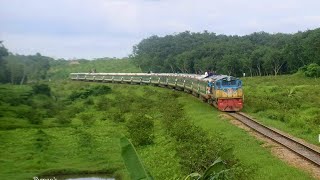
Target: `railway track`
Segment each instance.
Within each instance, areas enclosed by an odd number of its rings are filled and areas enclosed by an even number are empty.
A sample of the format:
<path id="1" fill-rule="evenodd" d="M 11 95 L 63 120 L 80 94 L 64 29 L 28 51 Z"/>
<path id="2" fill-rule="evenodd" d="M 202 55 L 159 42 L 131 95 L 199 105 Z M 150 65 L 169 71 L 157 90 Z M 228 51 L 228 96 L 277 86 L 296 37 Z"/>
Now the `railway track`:
<path id="1" fill-rule="evenodd" d="M 276 130 L 274 130 L 256 121 L 244 114 L 239 112 L 237 113 L 227 113 L 231 116 L 245 124 L 247 126 L 259 133 L 286 147 L 295 153 L 311 162 L 320 167 L 320 152 L 309 145 L 298 141 Z"/>

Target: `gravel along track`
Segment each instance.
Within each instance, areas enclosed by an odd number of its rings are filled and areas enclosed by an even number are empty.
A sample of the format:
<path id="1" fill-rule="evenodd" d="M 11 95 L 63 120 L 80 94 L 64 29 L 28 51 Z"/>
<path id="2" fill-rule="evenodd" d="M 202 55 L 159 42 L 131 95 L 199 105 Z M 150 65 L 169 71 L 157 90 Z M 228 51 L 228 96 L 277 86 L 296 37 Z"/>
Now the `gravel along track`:
<path id="1" fill-rule="evenodd" d="M 297 141 L 286 135 L 272 129 L 256 121 L 242 113 L 227 113 L 231 116 L 240 121 L 249 127 L 261 134 L 284 146 L 294 152 L 320 167 L 320 152 L 306 144 L 303 144 Z"/>

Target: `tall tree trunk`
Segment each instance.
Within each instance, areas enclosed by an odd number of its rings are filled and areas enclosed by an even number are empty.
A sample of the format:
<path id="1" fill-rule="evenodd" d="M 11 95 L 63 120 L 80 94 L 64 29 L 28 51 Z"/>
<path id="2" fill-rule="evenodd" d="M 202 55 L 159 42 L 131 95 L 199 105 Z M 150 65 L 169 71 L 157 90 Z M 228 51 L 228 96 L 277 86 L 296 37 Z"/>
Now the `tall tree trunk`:
<path id="1" fill-rule="evenodd" d="M 261 69 L 260 65 L 257 65 L 258 72 L 259 76 L 263 75 L 261 73 Z"/>

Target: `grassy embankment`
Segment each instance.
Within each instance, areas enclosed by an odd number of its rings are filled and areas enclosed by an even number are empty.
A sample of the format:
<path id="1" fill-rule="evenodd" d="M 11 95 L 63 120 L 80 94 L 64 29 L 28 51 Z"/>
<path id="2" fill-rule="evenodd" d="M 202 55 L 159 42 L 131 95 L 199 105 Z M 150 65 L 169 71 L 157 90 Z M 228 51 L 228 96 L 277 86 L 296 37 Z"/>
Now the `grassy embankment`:
<path id="1" fill-rule="evenodd" d="M 65 81 L 50 81 L 51 96 L 41 94 L 34 94 L 30 86 L 19 86 L 1 85 L 0 124 L 0 179 L 28 179 L 37 175 L 96 173 L 106 173 L 118 177 L 129 178 L 125 169 L 120 155 L 119 138 L 124 135 L 136 142 L 152 142 L 148 145 L 138 144 L 137 149 L 147 168 L 156 179 L 181 179 L 191 172 L 201 170 L 201 167 L 195 165 L 207 164 L 216 157 L 222 154 L 224 150 L 230 147 L 234 148 L 231 165 L 237 169 L 231 176 L 238 179 L 279 179 L 310 179 L 309 175 L 289 166 L 272 156 L 269 150 L 260 146 L 261 142 L 250 136 L 244 131 L 232 125 L 219 117 L 220 112 L 188 95 L 175 93 L 170 90 L 151 87 L 144 87 L 124 85 L 109 85 L 112 91 L 105 94 L 99 94 L 95 84 Z M 96 68 L 98 72 L 140 72 L 131 64 L 124 61 L 122 66 L 118 59 L 110 64 L 105 62 L 93 62 L 102 64 L 93 66 L 92 64 L 81 63 L 77 65 L 64 65 L 53 67 L 50 71 L 52 79 L 66 78 L 69 72 L 86 72 L 90 69 Z M 138 133 L 143 133 L 151 139 L 140 139 L 134 131 L 130 131 L 127 127 L 137 127 Z M 153 129 L 139 126 L 141 117 L 146 122 L 152 124 Z"/>
<path id="2" fill-rule="evenodd" d="M 244 83 L 245 101 L 245 107 L 243 111 L 255 117 L 263 123 L 270 126 L 277 128 L 297 137 L 304 139 L 313 144 L 320 146 L 318 138 L 320 131 L 320 96 L 319 92 L 320 88 L 320 79 L 310 78 L 304 77 L 298 73 L 294 75 L 272 76 L 265 77 L 243 78 Z"/>
<path id="3" fill-rule="evenodd" d="M 126 127 L 132 127 L 141 116 L 148 122 L 152 122 L 154 127 L 151 132 L 152 143 L 148 145 L 137 145 L 137 149 L 146 166 L 156 179 L 163 179 L 182 178 L 192 171 L 202 170 L 200 166 L 192 166 L 196 164 L 207 163 L 207 156 L 215 158 L 230 146 L 234 149 L 232 161 L 237 163 L 236 170 L 232 177 L 260 179 L 276 179 L 280 177 L 284 179 L 311 179 L 307 174 L 289 166 L 272 156 L 268 149 L 261 147 L 259 141 L 250 136 L 244 131 L 219 118 L 219 112 L 189 95 L 172 92 L 172 90 L 146 86 L 114 85 L 110 84 L 111 91 L 100 95 L 96 93 L 97 85 L 92 83 L 66 81 L 62 83 L 50 83 L 53 95 L 60 94 L 56 97 L 46 97 L 42 94 L 32 94 L 30 86 L 1 86 L 1 95 L 6 94 L 1 100 L 2 114 L 0 128 L 0 155 L 0 179 L 28 179 L 37 175 L 43 175 L 100 172 L 126 178 L 127 174 L 120 155 L 119 138 L 124 135 L 134 140 L 137 138 L 134 133 L 129 131 Z M 19 112 L 24 109 L 28 112 L 32 112 L 38 116 L 24 116 Z M 141 128 L 139 133 L 149 133 L 148 129 Z M 13 103 L 18 99 L 22 99 L 18 104 Z M 88 96 L 86 92 L 94 92 Z M 45 98 L 45 102 L 38 100 Z M 189 161 L 187 157 L 192 157 Z M 177 118 L 174 114 L 178 114 Z"/>
<path id="4" fill-rule="evenodd" d="M 88 73 L 91 69 L 96 69 L 96 72 L 106 72 L 104 73 L 111 72 L 116 72 L 120 73 L 129 72 L 133 73 L 137 72 L 141 72 L 141 70 L 137 67 L 133 65 L 132 61 L 131 61 L 127 59 L 110 59 L 106 60 L 94 60 L 90 61 L 84 60 L 77 61 L 80 63 L 78 64 L 72 64 L 68 61 L 51 61 L 50 64 L 50 69 L 48 73 L 48 77 L 51 79 L 64 79 L 68 78 L 69 74 L 72 73 Z"/>

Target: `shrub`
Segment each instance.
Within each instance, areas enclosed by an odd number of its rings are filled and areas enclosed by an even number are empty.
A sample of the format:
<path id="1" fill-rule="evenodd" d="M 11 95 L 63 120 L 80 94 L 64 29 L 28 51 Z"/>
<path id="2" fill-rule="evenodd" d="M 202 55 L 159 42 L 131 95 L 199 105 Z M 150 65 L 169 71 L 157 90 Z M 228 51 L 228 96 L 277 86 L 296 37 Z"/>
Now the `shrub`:
<path id="1" fill-rule="evenodd" d="M 71 122 L 71 120 L 72 114 L 71 114 L 67 111 L 63 111 L 59 113 L 56 117 L 56 122 L 63 125 L 68 124 L 72 123 Z"/>
<path id="2" fill-rule="evenodd" d="M 120 110 L 117 110 L 113 111 L 109 113 L 111 119 L 115 122 L 124 122 L 125 120 L 125 118 L 123 114 Z"/>
<path id="3" fill-rule="evenodd" d="M 31 110 L 27 112 L 26 112 L 24 116 L 24 117 L 28 119 L 28 121 L 32 124 L 37 124 L 35 125 L 42 124 L 43 118 L 42 114 L 39 111 L 35 110 Z"/>
<path id="4" fill-rule="evenodd" d="M 110 105 L 110 99 L 107 98 L 103 96 L 99 98 L 96 103 L 95 108 L 100 111 L 104 111 L 108 109 Z"/>
<path id="5" fill-rule="evenodd" d="M 88 98 L 84 100 L 83 103 L 85 105 L 94 105 L 94 100 L 92 98 Z"/>
<path id="6" fill-rule="evenodd" d="M 179 162 L 184 171 L 187 173 L 197 172 L 202 173 L 220 156 L 229 149 L 231 149 L 230 146 L 221 135 L 218 134 L 213 137 L 209 136 L 203 129 L 198 127 L 188 120 L 185 116 L 183 112 L 183 108 L 180 104 L 176 103 L 172 103 L 161 107 L 161 113 L 164 115 L 161 122 L 163 126 L 167 131 L 169 135 L 175 139 L 175 147 L 176 153 L 179 157 Z M 225 159 L 227 167 L 234 168 L 239 161 L 232 156 L 230 156 Z M 163 95 L 163 99 L 165 99 L 169 96 L 172 98 L 177 98 L 179 97 L 173 94 L 169 95 Z M 165 104 L 166 101 L 160 102 Z"/>
<path id="7" fill-rule="evenodd" d="M 49 96 L 51 96 L 51 91 L 50 87 L 46 84 L 36 84 L 32 86 L 33 92 L 35 94 L 41 94 Z"/>
<path id="8" fill-rule="evenodd" d="M 77 141 L 80 149 L 81 148 L 86 148 L 88 150 L 92 150 L 93 145 L 94 143 L 94 139 L 92 135 L 86 131 L 80 128 L 81 129 L 76 129 L 75 132 L 77 135 Z"/>
<path id="9" fill-rule="evenodd" d="M 320 77 L 320 66 L 318 64 L 314 63 L 313 63 L 311 64 L 310 64 L 301 68 L 300 67 L 300 71 L 302 71 L 303 72 L 305 76 L 310 77 Z"/>
<path id="10" fill-rule="evenodd" d="M 154 124 L 153 120 L 149 117 L 143 114 L 138 114 L 137 116 L 129 120 L 126 124 L 128 131 L 133 142 L 133 144 L 138 145 L 136 146 L 148 145 L 153 143 L 154 136 L 153 131 L 154 133 Z"/>
<path id="11" fill-rule="evenodd" d="M 73 101 L 77 99 L 85 99 L 92 95 L 92 96 L 96 96 L 106 94 L 111 92 L 111 88 L 107 86 L 103 85 L 95 85 L 97 86 L 92 86 L 82 90 L 74 91 L 69 95 L 69 99 Z"/>
<path id="12" fill-rule="evenodd" d="M 49 135 L 40 129 L 40 130 L 37 131 L 35 136 L 36 138 L 34 144 L 37 150 L 41 151 L 41 152 L 46 150 L 50 147 L 49 146 L 51 143 L 49 136 Z"/>
<path id="13" fill-rule="evenodd" d="M 76 102 L 78 103 L 73 103 L 73 104 L 67 107 L 67 110 L 71 118 L 72 117 L 73 117 L 77 114 L 84 111 L 85 109 L 83 104 L 81 103 L 80 103 Z"/>
<path id="14" fill-rule="evenodd" d="M 92 113 L 84 112 L 83 113 L 79 113 L 78 116 L 85 126 L 89 126 L 93 125 L 95 121 L 94 116 Z"/>

